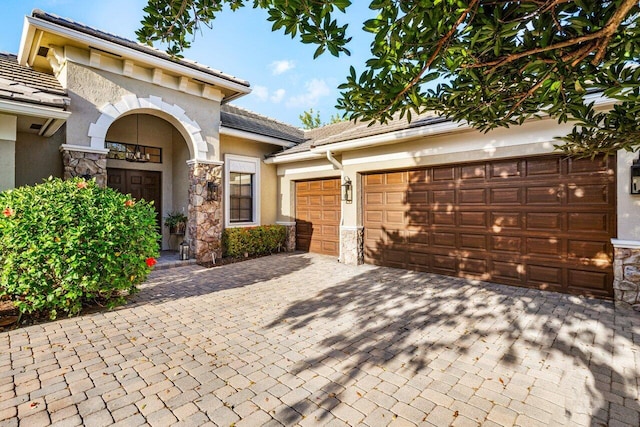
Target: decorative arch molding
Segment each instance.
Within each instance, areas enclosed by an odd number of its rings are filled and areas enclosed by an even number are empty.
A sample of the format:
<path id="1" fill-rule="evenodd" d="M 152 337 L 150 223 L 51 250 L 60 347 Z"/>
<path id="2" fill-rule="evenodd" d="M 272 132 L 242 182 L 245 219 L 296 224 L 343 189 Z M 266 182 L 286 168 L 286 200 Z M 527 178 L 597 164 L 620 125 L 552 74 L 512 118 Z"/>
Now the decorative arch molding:
<path id="1" fill-rule="evenodd" d="M 104 150 L 106 134 L 109 128 L 117 119 L 125 115 L 139 113 L 147 113 L 165 119 L 175 126 L 184 138 L 190 151 L 191 158 L 195 160 L 207 160 L 208 147 L 202 136 L 200 127 L 197 122 L 189 118 L 183 109 L 177 105 L 164 102 L 161 97 L 151 95 L 147 98 L 139 98 L 133 94 L 123 96 L 116 104 L 109 103 L 100 108 L 101 115 L 95 123 L 90 124 L 88 133 L 91 143 L 91 148 Z"/>

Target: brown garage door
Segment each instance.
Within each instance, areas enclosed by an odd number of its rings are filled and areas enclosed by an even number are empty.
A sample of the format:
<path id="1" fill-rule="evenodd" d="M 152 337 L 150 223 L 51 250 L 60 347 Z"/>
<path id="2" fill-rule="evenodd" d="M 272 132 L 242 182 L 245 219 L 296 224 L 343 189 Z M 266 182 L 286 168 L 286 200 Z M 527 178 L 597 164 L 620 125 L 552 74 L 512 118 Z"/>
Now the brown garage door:
<path id="1" fill-rule="evenodd" d="M 297 249 L 317 253 L 338 256 L 339 250 L 339 228 L 341 203 L 340 198 L 340 179 L 328 179 L 296 182 L 296 243 Z"/>
<path id="2" fill-rule="evenodd" d="M 365 261 L 374 264 L 487 280 L 507 284 L 553 290 L 567 293 L 605 297 L 612 297 L 612 248 L 609 239 L 615 236 L 615 157 L 586 160 L 567 159 L 555 155 L 531 158 L 440 166 L 416 170 L 374 173 L 364 176 Z"/>

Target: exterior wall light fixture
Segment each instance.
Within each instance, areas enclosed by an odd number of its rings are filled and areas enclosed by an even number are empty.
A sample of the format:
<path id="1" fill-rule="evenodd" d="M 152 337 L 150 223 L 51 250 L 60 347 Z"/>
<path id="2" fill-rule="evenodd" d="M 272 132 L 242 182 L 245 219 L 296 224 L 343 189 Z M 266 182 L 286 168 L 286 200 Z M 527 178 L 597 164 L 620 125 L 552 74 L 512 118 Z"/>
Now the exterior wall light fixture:
<path id="1" fill-rule="evenodd" d="M 631 173 L 630 194 L 636 195 L 640 194 L 640 158 L 633 161 L 631 168 Z"/>
<path id="2" fill-rule="evenodd" d="M 345 176 L 344 181 L 344 182 L 341 186 L 342 191 L 341 193 L 342 195 L 341 200 L 346 202 L 348 204 L 352 203 L 353 197 L 352 180 L 351 182 L 350 178 Z"/>
<path id="3" fill-rule="evenodd" d="M 218 183 L 212 181 L 208 181 L 206 187 L 207 190 L 206 195 L 206 200 L 209 201 L 218 201 L 219 186 Z"/>

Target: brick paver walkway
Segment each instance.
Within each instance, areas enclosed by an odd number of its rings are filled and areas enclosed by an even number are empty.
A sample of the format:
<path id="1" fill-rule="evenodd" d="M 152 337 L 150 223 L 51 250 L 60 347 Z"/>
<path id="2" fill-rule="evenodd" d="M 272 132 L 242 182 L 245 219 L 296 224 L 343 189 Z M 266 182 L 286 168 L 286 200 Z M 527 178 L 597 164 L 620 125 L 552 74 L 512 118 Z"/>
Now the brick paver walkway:
<path id="1" fill-rule="evenodd" d="M 265 425 L 434 425 L 438 426 L 515 425 L 639 425 L 638 396 L 640 372 L 640 315 L 614 310 L 610 303 L 530 290 L 370 266 L 343 266 L 326 257 L 304 254 L 283 254 L 212 269 L 193 266 L 154 272 L 132 303 L 118 310 L 57 321 L 0 334 L 0 425 L 48 425 L 188 425 L 252 426 Z"/>

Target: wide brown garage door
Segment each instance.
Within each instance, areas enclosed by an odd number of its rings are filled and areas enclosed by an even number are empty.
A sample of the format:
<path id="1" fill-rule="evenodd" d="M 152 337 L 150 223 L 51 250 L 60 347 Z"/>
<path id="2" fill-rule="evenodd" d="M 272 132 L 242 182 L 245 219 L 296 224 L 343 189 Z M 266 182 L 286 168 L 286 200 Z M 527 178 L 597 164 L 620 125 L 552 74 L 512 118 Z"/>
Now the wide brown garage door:
<path id="1" fill-rule="evenodd" d="M 296 243 L 297 249 L 316 253 L 338 256 L 339 250 L 339 227 L 341 207 L 340 194 L 340 182 L 339 178 L 296 182 Z"/>
<path id="2" fill-rule="evenodd" d="M 610 239 L 615 236 L 615 157 L 586 160 L 569 159 L 557 156 L 540 157 L 442 166 L 413 170 L 375 173 L 364 176 L 365 261 L 374 264 L 487 280 L 499 283 L 553 290 L 567 293 L 605 297 L 612 297 L 612 250 Z"/>

